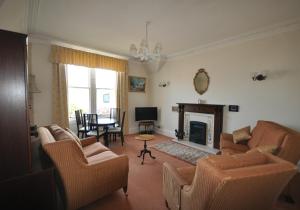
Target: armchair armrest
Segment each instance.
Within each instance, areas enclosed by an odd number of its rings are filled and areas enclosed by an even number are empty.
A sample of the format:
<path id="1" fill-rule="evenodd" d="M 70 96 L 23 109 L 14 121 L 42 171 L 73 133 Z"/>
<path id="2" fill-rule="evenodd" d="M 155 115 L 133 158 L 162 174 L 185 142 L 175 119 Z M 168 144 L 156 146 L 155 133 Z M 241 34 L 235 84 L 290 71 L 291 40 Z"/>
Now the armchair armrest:
<path id="1" fill-rule="evenodd" d="M 82 147 L 85 147 L 92 144 L 97 142 L 97 140 L 95 136 L 90 136 L 92 137 L 88 137 L 81 140 L 81 143 Z"/>
<path id="2" fill-rule="evenodd" d="M 176 168 L 175 168 L 171 165 L 167 163 L 163 163 L 163 194 L 167 202 L 170 209 L 180 209 L 181 194 L 181 190 L 183 186 L 188 185 L 188 182 L 183 179 L 178 172 Z"/>

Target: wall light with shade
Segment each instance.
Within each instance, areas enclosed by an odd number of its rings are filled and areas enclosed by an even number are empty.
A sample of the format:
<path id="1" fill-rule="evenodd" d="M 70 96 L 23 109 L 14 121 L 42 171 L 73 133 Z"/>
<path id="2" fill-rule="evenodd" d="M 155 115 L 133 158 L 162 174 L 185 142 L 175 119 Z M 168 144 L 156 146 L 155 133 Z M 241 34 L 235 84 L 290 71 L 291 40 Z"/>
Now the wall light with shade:
<path id="1" fill-rule="evenodd" d="M 265 72 L 254 72 L 252 76 L 252 80 L 255 81 L 262 81 L 266 79 L 267 77 L 267 73 Z"/>
<path id="2" fill-rule="evenodd" d="M 166 81 L 161 81 L 158 86 L 161 87 L 166 87 L 170 85 L 170 82 L 169 81 L 165 82 Z"/>

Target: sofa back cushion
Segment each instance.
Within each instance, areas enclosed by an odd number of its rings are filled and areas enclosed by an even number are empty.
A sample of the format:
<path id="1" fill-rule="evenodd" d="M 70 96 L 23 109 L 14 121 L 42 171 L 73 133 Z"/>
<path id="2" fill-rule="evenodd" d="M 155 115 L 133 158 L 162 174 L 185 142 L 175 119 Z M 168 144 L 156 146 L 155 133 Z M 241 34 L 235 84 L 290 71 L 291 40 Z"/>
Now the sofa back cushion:
<path id="1" fill-rule="evenodd" d="M 77 146 L 82 150 L 82 146 L 80 140 L 79 141 L 75 138 L 74 137 L 71 133 L 65 130 L 59 126 L 55 124 L 47 126 L 48 129 L 53 136 L 56 141 L 65 140 L 71 140 L 75 141 Z"/>
<path id="2" fill-rule="evenodd" d="M 286 129 L 278 124 L 272 122 L 266 121 L 258 121 L 256 127 L 253 129 L 252 134 L 252 138 L 249 140 L 248 145 L 251 149 L 258 146 L 273 145 L 280 147 L 282 143 L 284 138 L 287 134 L 288 133 Z"/>

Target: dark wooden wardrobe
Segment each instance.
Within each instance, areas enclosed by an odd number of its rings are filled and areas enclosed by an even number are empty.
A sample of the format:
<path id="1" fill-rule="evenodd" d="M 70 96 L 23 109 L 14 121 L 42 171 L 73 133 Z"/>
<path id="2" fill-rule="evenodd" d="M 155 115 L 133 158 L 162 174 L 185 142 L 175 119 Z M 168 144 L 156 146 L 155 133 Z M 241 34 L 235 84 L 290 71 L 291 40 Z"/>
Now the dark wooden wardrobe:
<path id="1" fill-rule="evenodd" d="M 44 168 L 38 163 L 40 159 L 32 155 L 38 153 L 38 145 L 32 141 L 30 135 L 30 127 L 28 114 L 27 97 L 27 52 L 26 41 L 27 35 L 8 31 L 0 30 L 0 199 L 0 209 L 56 209 L 56 202 L 54 178 L 54 168 Z"/>

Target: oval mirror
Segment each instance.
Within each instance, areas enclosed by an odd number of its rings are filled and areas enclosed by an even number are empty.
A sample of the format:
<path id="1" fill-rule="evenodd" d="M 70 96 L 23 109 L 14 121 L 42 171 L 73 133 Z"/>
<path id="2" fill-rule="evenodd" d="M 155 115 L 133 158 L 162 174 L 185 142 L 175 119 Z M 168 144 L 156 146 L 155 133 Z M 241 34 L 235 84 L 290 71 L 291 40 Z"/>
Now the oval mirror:
<path id="1" fill-rule="evenodd" d="M 195 90 L 201 95 L 203 94 L 207 91 L 209 84 L 209 77 L 207 73 L 204 69 L 199 69 L 194 78 L 194 86 Z"/>

